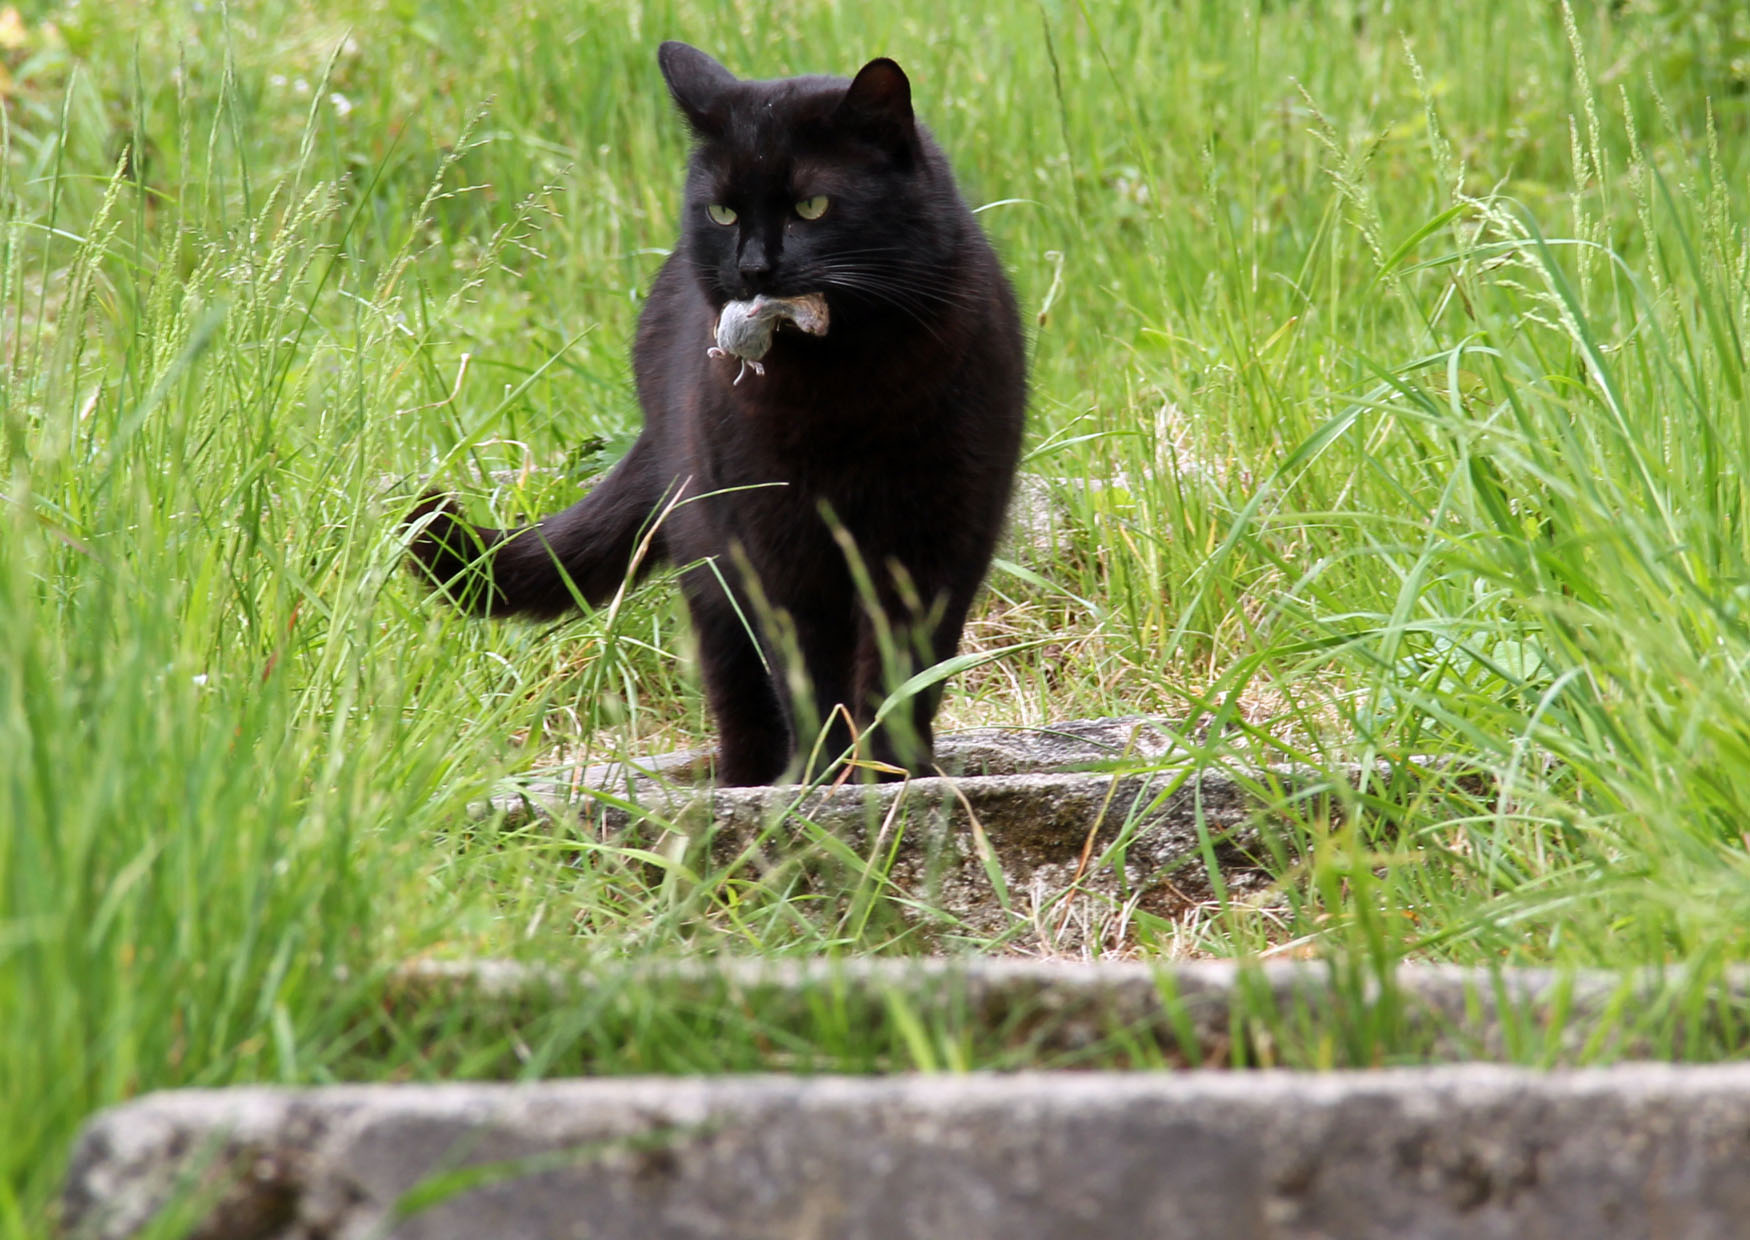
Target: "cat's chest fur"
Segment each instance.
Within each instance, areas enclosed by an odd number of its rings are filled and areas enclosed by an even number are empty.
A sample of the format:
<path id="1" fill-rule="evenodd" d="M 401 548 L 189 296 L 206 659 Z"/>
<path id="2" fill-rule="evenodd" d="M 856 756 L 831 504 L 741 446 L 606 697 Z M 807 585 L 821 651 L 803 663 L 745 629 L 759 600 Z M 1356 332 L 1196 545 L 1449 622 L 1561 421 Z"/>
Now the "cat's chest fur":
<path id="1" fill-rule="evenodd" d="M 764 357 L 765 373 L 739 375 L 732 360 L 702 357 L 714 315 L 701 299 L 681 319 L 686 328 L 673 334 L 667 326 L 640 343 L 634 365 L 658 391 L 671 381 L 681 389 L 668 401 L 658 400 L 656 414 L 678 441 L 678 455 L 701 489 L 754 488 L 766 491 L 721 507 L 811 513 L 825 501 L 846 521 L 870 512 L 900 516 L 918 505 L 939 505 L 964 453 L 983 446 L 966 443 L 970 410 L 962 389 L 973 382 L 965 327 L 915 340 L 909 332 L 872 327 L 866 339 L 820 341 L 781 333 Z"/>

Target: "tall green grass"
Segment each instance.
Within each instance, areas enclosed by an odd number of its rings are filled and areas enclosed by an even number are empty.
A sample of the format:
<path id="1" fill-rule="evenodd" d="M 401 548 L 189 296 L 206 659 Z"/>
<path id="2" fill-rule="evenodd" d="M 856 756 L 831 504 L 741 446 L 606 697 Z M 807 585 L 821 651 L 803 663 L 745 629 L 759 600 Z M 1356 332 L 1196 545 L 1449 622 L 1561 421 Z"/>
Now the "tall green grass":
<path id="1" fill-rule="evenodd" d="M 1695 988 L 1745 951 L 1750 627 L 1745 513 L 1749 30 L 1735 5 L 1163 5 L 895 6 L 336 2 L 310 5 L 22 5 L 22 43 L 6 50 L 0 204 L 0 1128 L 0 1233 L 39 1235 L 72 1130 L 92 1108 L 168 1084 L 801 1063 L 859 1069 L 1012 1062 L 932 1035 L 782 1034 L 653 999 L 609 1015 L 566 1008 L 532 1041 L 491 1013 L 386 1004 L 385 972 L 416 955 L 516 954 L 579 963 L 659 953 L 909 952 L 929 944 L 874 858 L 792 823 L 766 844 L 799 860 L 767 871 L 680 851 L 663 827 L 623 842 L 469 818 L 468 803 L 561 748 L 596 754 L 700 744 L 709 734 L 673 592 L 652 588 L 557 629 L 466 624 L 430 604 L 399 570 L 398 513 L 431 476 L 501 519 L 561 504 L 636 433 L 625 354 L 640 294 L 672 240 L 683 141 L 653 67 L 656 41 L 685 36 L 748 74 L 849 70 L 876 53 L 898 57 L 1009 265 L 1033 325 L 1032 471 L 1051 479 L 1069 517 L 1054 554 L 996 571 L 972 647 L 1021 649 L 963 675 L 943 708 L 949 722 L 1014 722 L 1145 710 L 1173 715 L 1198 762 L 1243 767 L 1289 760 L 1330 772 L 1324 789 L 1280 796 L 1272 903 L 1225 902 L 1189 926 L 1143 923 L 1143 949 L 1326 954 L 1339 982 L 1406 957 L 1636 967 L 1687 961 Z M 1291 1062 L 1371 1062 L 1413 1052 L 1385 1020 L 1334 1040 L 1314 1029 Z M 843 865 L 853 897 L 821 899 L 799 859 Z"/>

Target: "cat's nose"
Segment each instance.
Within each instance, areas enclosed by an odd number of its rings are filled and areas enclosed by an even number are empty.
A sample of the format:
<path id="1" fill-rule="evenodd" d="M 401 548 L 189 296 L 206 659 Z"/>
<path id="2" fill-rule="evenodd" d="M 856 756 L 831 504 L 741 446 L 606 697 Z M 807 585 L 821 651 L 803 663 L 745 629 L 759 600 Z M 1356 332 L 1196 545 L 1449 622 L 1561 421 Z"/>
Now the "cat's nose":
<path id="1" fill-rule="evenodd" d="M 773 269 L 771 263 L 763 257 L 751 258 L 744 256 L 738 262 L 738 272 L 743 282 L 752 291 L 762 291 L 769 281 Z"/>
<path id="2" fill-rule="evenodd" d="M 764 291 L 773 273 L 774 265 L 765 246 L 756 239 L 751 239 L 742 247 L 738 257 L 738 273 L 744 286 L 751 292 Z"/>

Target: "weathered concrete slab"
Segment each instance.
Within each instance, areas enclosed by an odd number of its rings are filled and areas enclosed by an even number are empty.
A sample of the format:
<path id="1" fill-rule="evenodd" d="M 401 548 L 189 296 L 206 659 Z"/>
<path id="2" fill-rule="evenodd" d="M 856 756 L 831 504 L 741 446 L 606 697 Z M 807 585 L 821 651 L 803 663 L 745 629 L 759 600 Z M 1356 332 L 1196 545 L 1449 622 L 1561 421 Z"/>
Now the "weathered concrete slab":
<path id="1" fill-rule="evenodd" d="M 941 734 L 936 745 L 936 765 L 944 776 L 969 777 L 1068 772 L 1125 765 L 1133 767 L 1160 764 L 1178 752 L 1170 721 L 1143 716 L 1062 721 L 1039 727 L 994 727 L 965 729 Z M 709 778 L 711 752 L 707 750 L 690 750 L 586 765 L 567 788 L 548 781 L 547 794 L 565 805 L 582 789 L 634 796 L 642 792 L 660 792 L 677 785 L 697 785 Z"/>
<path id="2" fill-rule="evenodd" d="M 494 797 L 490 807 L 512 820 L 547 817 L 559 830 L 574 822 L 598 841 L 672 850 L 699 841 L 718 864 L 746 863 L 761 871 L 806 857 L 809 836 L 829 836 L 866 859 L 880 855 L 886 879 L 916 907 L 940 914 L 945 928 L 989 937 L 1006 933 L 1031 944 L 1049 919 L 1053 949 L 1077 948 L 1089 935 L 1115 940 L 1110 924 L 1138 908 L 1169 918 L 1212 897 L 1206 859 L 1213 856 L 1231 892 L 1267 883 L 1257 856 L 1259 803 L 1252 780 L 1179 762 L 1171 728 L 1159 719 L 1072 720 L 1045 728 L 970 730 L 941 738 L 938 765 L 945 774 L 899 784 L 715 789 L 695 782 L 707 772 L 707 755 L 687 753 L 584 767 L 569 784 L 535 779 Z M 822 874 L 823 892 L 844 887 L 830 867 Z M 1294 772 L 1278 772 L 1271 777 L 1293 783 Z"/>
<path id="3" fill-rule="evenodd" d="M 505 960 L 424 961 L 406 966 L 391 981 L 396 1003 L 476 1002 L 533 1013 L 615 992 L 660 993 L 671 1005 L 759 1012 L 763 1027 L 804 1035 L 825 991 L 843 1023 L 872 1030 L 889 1019 L 896 996 L 915 1016 L 972 1034 L 1015 1037 L 1037 1057 L 1082 1051 L 1121 1033 L 1130 1043 L 1151 1045 L 1169 1061 L 1191 1067 L 1227 1065 L 1271 1063 L 1271 1047 L 1234 1042 L 1291 1034 L 1298 1022 L 1330 1030 L 1333 1014 L 1369 1012 L 1424 1048 L 1431 1060 L 1501 1059 L 1511 1046 L 1537 1046 L 1551 1063 L 1653 1055 L 1688 1038 L 1735 1038 L 1750 1000 L 1750 975 L 1737 970 L 1709 980 L 1707 1003 L 1693 1003 L 1694 983 L 1679 966 L 1658 974 L 1403 963 L 1386 977 L 1339 975 L 1327 961 L 1075 961 L 975 956 L 922 958 L 656 960 L 584 971 L 527 965 Z M 1679 995 L 1686 999 L 1669 1021 L 1637 1026 L 1621 1014 L 1669 1011 Z M 1600 1020 L 1614 1031 L 1600 1041 Z"/>
<path id="4" fill-rule="evenodd" d="M 230 1240 L 546 1240 L 885 1239 L 1021 1240 L 1105 1237 L 1511 1240 L 1679 1236 L 1694 1240 L 1744 1236 L 1750 1206 L 1750 1067 L 1645 1067 L 1549 1074 L 1485 1066 L 1347 1074 L 1085 1074 L 856 1079 L 589 1080 L 529 1085 L 374 1086 L 156 1094 L 95 1118 L 78 1143 L 65 1196 L 69 1234 L 82 1240 L 132 1236 L 174 1196 L 179 1178 L 216 1196 L 193 1235 Z"/>

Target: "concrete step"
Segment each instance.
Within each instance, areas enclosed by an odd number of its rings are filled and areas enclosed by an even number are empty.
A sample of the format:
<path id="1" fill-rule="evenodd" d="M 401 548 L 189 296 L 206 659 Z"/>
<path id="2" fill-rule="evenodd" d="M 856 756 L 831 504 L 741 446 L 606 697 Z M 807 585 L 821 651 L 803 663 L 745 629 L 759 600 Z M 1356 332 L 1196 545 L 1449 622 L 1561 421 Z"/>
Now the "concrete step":
<path id="1" fill-rule="evenodd" d="M 1315 960 L 1080 961 L 971 956 L 967 957 L 654 960 L 577 970 L 499 960 L 418 961 L 400 968 L 390 979 L 385 999 L 399 1010 L 489 1008 L 533 1014 L 584 1003 L 593 1008 L 624 994 L 655 996 L 676 1009 L 757 1012 L 761 1028 L 805 1042 L 824 1000 L 841 1026 L 873 1030 L 891 1023 L 896 998 L 916 1020 L 979 1037 L 986 1048 L 1026 1049 L 1037 1061 L 1085 1051 L 1118 1033 L 1185 1067 L 1223 1066 L 1236 1062 L 1236 1039 L 1245 1040 L 1238 1062 L 1274 1064 L 1279 1052 L 1265 1042 L 1303 1030 L 1329 1031 L 1365 1013 L 1436 1060 L 1502 1059 L 1533 1046 L 1547 1062 L 1651 1056 L 1668 1045 L 1739 1040 L 1750 999 L 1750 972 L 1735 969 L 1707 979 L 1705 1004 L 1692 1002 L 1697 980 L 1680 966 L 1650 974 L 1403 963 L 1384 976 Z M 1615 1030 L 1608 1041 L 1595 1041 L 1602 1022 Z"/>
<path id="2" fill-rule="evenodd" d="M 1284 769 L 1236 774 L 1193 764 L 1162 719 L 1131 718 L 1069 721 L 1038 729 L 978 729 L 942 737 L 937 753 L 942 774 L 899 784 L 715 789 L 699 784 L 706 755 L 687 753 L 578 767 L 568 780 L 524 779 L 478 808 L 516 822 L 540 817 L 600 840 L 674 852 L 705 841 L 715 862 L 747 861 L 759 869 L 796 864 L 810 835 L 827 836 L 865 859 L 879 858 L 896 892 L 921 912 L 929 909 L 948 930 L 988 937 L 1006 933 L 1017 947 L 1074 951 L 1093 940 L 1110 949 L 1127 942 L 1126 920 L 1138 910 L 1171 919 L 1214 898 L 1207 860 L 1213 857 L 1229 894 L 1246 894 L 1269 885 L 1256 826 L 1268 803 L 1260 788 L 1307 790 L 1329 775 Z M 834 889 L 843 876 L 828 871 L 821 876 L 822 891 Z"/>
<path id="3" fill-rule="evenodd" d="M 68 1235 L 83 1240 L 133 1237 L 180 1193 L 201 1240 L 555 1240 L 566 1236 L 602 1240 L 890 1240 L 895 1237 L 1010 1240 L 1118 1237 L 1487 1240 L 1491 1238 L 1743 1237 L 1750 1206 L 1750 1066 L 1625 1068 L 1548 1074 L 1479 1065 L 1357 1073 L 1018 1074 L 947 1077 L 568 1080 L 529 1085 L 349 1086 L 163 1093 L 97 1116 L 77 1144 L 65 1200 Z"/>

